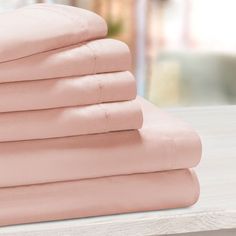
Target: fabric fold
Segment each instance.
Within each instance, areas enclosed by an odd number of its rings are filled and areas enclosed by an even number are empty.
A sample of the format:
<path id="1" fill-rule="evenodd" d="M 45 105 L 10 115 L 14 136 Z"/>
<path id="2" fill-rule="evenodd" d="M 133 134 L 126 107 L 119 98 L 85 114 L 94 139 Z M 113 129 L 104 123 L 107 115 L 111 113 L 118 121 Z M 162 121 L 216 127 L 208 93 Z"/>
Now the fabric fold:
<path id="1" fill-rule="evenodd" d="M 0 112 L 25 111 L 63 107 L 87 105 L 108 102 L 115 102 L 135 99 L 136 95 L 136 86 L 134 77 L 130 72 L 126 71 L 122 72 L 99 74 L 77 77 L 69 77 L 54 79 L 50 79 L 46 80 L 5 83 L 0 84 Z"/>
<path id="2" fill-rule="evenodd" d="M 199 197 L 199 183 L 194 171 L 188 169 L 197 165 L 201 157 L 201 142 L 197 133 L 185 123 L 167 114 L 140 97 L 136 98 L 136 90 L 135 79 L 130 72 L 131 58 L 129 49 L 126 44 L 114 39 L 103 39 L 107 33 L 107 25 L 101 17 L 89 11 L 64 5 L 48 4 L 35 4 L 12 12 L 0 14 L 0 166 L 0 226 L 105 215 L 186 207 L 195 203 Z"/>
<path id="3" fill-rule="evenodd" d="M 0 226 L 5 225 L 67 219 L 114 214 L 157 210 L 190 206 L 196 202 L 199 196 L 199 186 L 197 178 L 194 172 L 186 169 L 187 170 L 181 170 L 151 173 L 135 175 L 118 176 L 85 180 L 47 184 L 26 186 L 11 188 L 0 188 Z"/>
<path id="4" fill-rule="evenodd" d="M 77 76 L 101 73 L 124 71 L 130 70 L 131 60 L 130 52 L 128 47 L 125 43 L 112 39 L 101 39 L 84 43 L 41 53 L 15 60 L 3 63 L 0 63 L 0 83 L 19 81 L 37 80 L 73 76 Z"/>
<path id="5" fill-rule="evenodd" d="M 8 61 L 24 57 L 53 49 L 59 48 L 94 39 L 106 37 L 107 31 L 107 26 L 105 20 L 93 12 L 82 9 L 64 5 L 50 4 L 34 4 L 10 12 L 4 13 L 0 15 L 0 62 Z"/>
<path id="6" fill-rule="evenodd" d="M 53 182 L 74 180 L 107 176 L 152 172 L 176 169 L 190 168 L 196 166 L 200 160 L 201 156 L 201 145 L 200 138 L 193 129 L 183 122 L 171 116 L 143 99 L 138 98 L 138 101 L 141 105 L 144 117 L 143 127 L 139 130 L 126 131 L 92 135 L 87 135 L 63 138 L 14 142 L 10 142 L 0 143 L 0 187 L 4 187 Z M 129 126 L 134 124 L 135 121 L 127 119 L 127 115 L 130 111 L 128 106 L 124 113 L 117 111 L 118 116 L 117 121 L 121 124 Z M 19 131 L 21 136 L 25 135 L 24 131 Z M 75 126 L 71 125 L 74 130 Z M 49 125 L 46 129 L 50 129 Z"/>
<path id="7" fill-rule="evenodd" d="M 140 104 L 135 100 L 122 102 L 106 103 L 94 105 L 50 109 L 42 110 L 0 113 L 0 142 L 15 141 L 37 139 L 44 139 L 56 137 L 61 137 L 79 135 L 116 131 L 138 129 L 142 127 L 142 114 Z"/>

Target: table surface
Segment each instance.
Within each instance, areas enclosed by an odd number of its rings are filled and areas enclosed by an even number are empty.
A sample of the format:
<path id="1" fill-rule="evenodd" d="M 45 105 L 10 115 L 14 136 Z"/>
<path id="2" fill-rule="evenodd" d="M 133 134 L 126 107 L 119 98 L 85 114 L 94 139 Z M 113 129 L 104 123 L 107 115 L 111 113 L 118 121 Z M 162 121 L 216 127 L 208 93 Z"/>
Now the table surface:
<path id="1" fill-rule="evenodd" d="M 190 208 L 129 214 L 111 216 L 95 217 L 82 219 L 20 225 L 0 228 L 0 236 L 26 236 L 30 235 L 37 236 L 57 235 L 64 236 L 72 236 L 76 235 L 85 236 L 111 236 L 140 236 L 184 233 L 224 229 L 236 228 L 236 106 L 217 106 L 215 107 L 187 108 L 173 109 L 168 111 L 192 124 L 200 135 L 203 143 L 203 158 L 196 170 L 200 180 L 201 188 L 201 196 L 199 202 Z"/>

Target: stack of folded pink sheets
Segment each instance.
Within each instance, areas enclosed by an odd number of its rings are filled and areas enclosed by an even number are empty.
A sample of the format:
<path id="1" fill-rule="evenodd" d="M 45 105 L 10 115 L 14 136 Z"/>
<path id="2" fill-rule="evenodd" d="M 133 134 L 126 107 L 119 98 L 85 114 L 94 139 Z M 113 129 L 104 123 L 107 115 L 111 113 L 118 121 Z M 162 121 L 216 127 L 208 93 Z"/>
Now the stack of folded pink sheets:
<path id="1" fill-rule="evenodd" d="M 120 41 L 105 38 L 107 33 L 107 25 L 100 16 L 85 10 L 62 5 L 36 4 L 0 15 L 0 191 L 0 226 L 14 224 L 133 212 L 155 210 L 190 206 L 197 201 L 199 194 L 199 184 L 194 171 L 189 169 L 197 165 L 201 155 L 201 144 L 198 135 L 185 123 L 168 115 L 143 99 L 136 96 L 136 86 L 134 77 L 130 72 L 130 53 L 128 47 Z"/>

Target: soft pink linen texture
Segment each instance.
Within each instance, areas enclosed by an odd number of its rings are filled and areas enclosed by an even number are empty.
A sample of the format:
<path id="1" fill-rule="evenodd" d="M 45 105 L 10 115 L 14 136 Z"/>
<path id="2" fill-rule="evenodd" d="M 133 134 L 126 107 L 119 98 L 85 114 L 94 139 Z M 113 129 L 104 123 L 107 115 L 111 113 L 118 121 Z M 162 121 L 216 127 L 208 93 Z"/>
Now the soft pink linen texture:
<path id="1" fill-rule="evenodd" d="M 84 217 L 144 211 L 158 210 L 172 208 L 187 207 L 195 203 L 199 196 L 199 186 L 197 178 L 193 171 L 186 169 L 180 170 L 131 175 L 100 178 L 68 182 L 62 182 L 47 184 L 26 186 L 10 188 L 0 188 L 0 226 L 6 225 L 56 220 L 68 219 Z"/>
<path id="2" fill-rule="evenodd" d="M 143 127 L 139 130 L 116 132 L 102 134 L 90 135 L 53 139 L 16 142 L 0 143 L 0 187 L 4 187 L 61 181 L 65 181 L 116 175 L 152 172 L 159 171 L 176 169 L 189 168 L 196 166 L 200 160 L 201 156 L 201 143 L 199 137 L 193 129 L 183 122 L 172 117 L 168 114 L 143 99 L 139 98 L 139 101 L 142 107 L 144 118 Z"/>
<path id="3" fill-rule="evenodd" d="M 0 62 L 3 62 L 16 59 L 38 53 L 57 48 L 59 48 L 94 39 L 106 37 L 107 31 L 107 26 L 105 21 L 101 17 L 94 13 L 83 9 L 62 5 L 52 4 L 35 4 L 6 13 L 0 14 Z"/>
<path id="4" fill-rule="evenodd" d="M 131 62 L 131 58 L 129 48 L 125 43 L 112 39 L 102 39 L 84 43 L 50 51 L 3 63 L 0 63 L 0 83 L 19 81 L 35 80 L 55 78 L 73 76 L 77 76 L 100 73 L 123 71 L 130 70 Z"/>
<path id="5" fill-rule="evenodd" d="M 37 139 L 43 139 L 56 137 L 60 137 L 107 132 L 114 131 L 138 129 L 142 127 L 142 113 L 140 105 L 135 99 L 130 101 L 98 104 L 94 105 L 60 108 L 41 110 L 16 112 L 0 113 L 0 142 L 15 141 Z"/>
<path id="6" fill-rule="evenodd" d="M 55 79 L 49 79 L 45 80 L 4 83 L 0 84 L 0 112 L 6 112 L 30 110 L 35 110 L 53 108 L 73 106 L 95 104 L 107 102 L 115 102 L 135 99 L 136 95 L 136 86 L 134 77 L 130 72 L 126 71 L 124 72 L 120 72 L 100 74 L 77 77 L 66 77 Z"/>

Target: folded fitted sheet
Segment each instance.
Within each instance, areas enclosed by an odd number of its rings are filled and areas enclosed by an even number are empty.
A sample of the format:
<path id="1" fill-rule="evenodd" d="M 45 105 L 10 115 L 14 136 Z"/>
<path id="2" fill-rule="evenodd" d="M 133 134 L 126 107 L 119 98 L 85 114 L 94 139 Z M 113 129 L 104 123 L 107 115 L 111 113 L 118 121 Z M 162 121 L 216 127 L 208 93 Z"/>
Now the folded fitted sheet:
<path id="1" fill-rule="evenodd" d="M 60 181 L 100 177 L 105 176 L 129 174 L 160 171 L 166 170 L 188 168 L 196 166 L 201 158 L 201 143 L 199 137 L 193 129 L 183 122 L 174 118 L 143 99 L 138 99 L 142 107 L 144 118 L 143 127 L 139 130 L 106 133 L 104 134 L 90 135 L 53 139 L 18 142 L 0 143 L 0 187 L 6 187 Z M 126 118 L 122 116 L 122 122 L 126 123 Z"/>
<path id="2" fill-rule="evenodd" d="M 52 108 L 73 106 L 95 104 L 107 102 L 115 102 L 135 99 L 136 95 L 136 86 L 134 77 L 130 72 L 126 71 L 124 72 L 120 72 L 99 74 L 77 77 L 66 77 L 55 79 L 32 81 L 5 83 L 0 84 L 0 112 L 5 112 L 29 110 L 35 110 Z"/>
<path id="3" fill-rule="evenodd" d="M 94 13 L 83 9 L 63 5 L 51 4 L 34 4 L 6 13 L 0 14 L 0 62 L 3 62 L 54 49 L 75 44 L 81 42 L 93 39 L 105 37 L 107 33 L 107 26 L 105 21 L 101 17 Z"/>
<path id="4" fill-rule="evenodd" d="M 100 73 L 123 71 L 130 70 L 131 60 L 130 52 L 128 47 L 125 43 L 112 39 L 101 39 L 93 41 L 87 42 L 67 47 L 57 49 L 11 61 L 3 63 L 0 63 L 0 83 L 19 81 L 36 80 L 72 76 L 77 76 Z"/>
<path id="5" fill-rule="evenodd" d="M 0 188 L 0 226 L 5 225 L 67 219 L 94 216 L 143 211 L 159 210 L 164 209 L 186 207 L 195 203 L 199 196 L 199 186 L 197 178 L 193 171 L 187 169 L 172 171 L 120 176 L 109 177 L 67 182 L 62 182 L 47 184 L 26 186 L 10 188 Z"/>
<path id="6" fill-rule="evenodd" d="M 140 104 L 135 100 L 130 101 L 98 104 L 94 105 L 49 109 L 44 110 L 26 111 L 16 112 L 0 113 L 0 142 L 25 140 L 38 139 L 79 135 L 87 134 L 100 133 L 114 131 L 138 129 L 142 127 L 142 114 Z"/>

